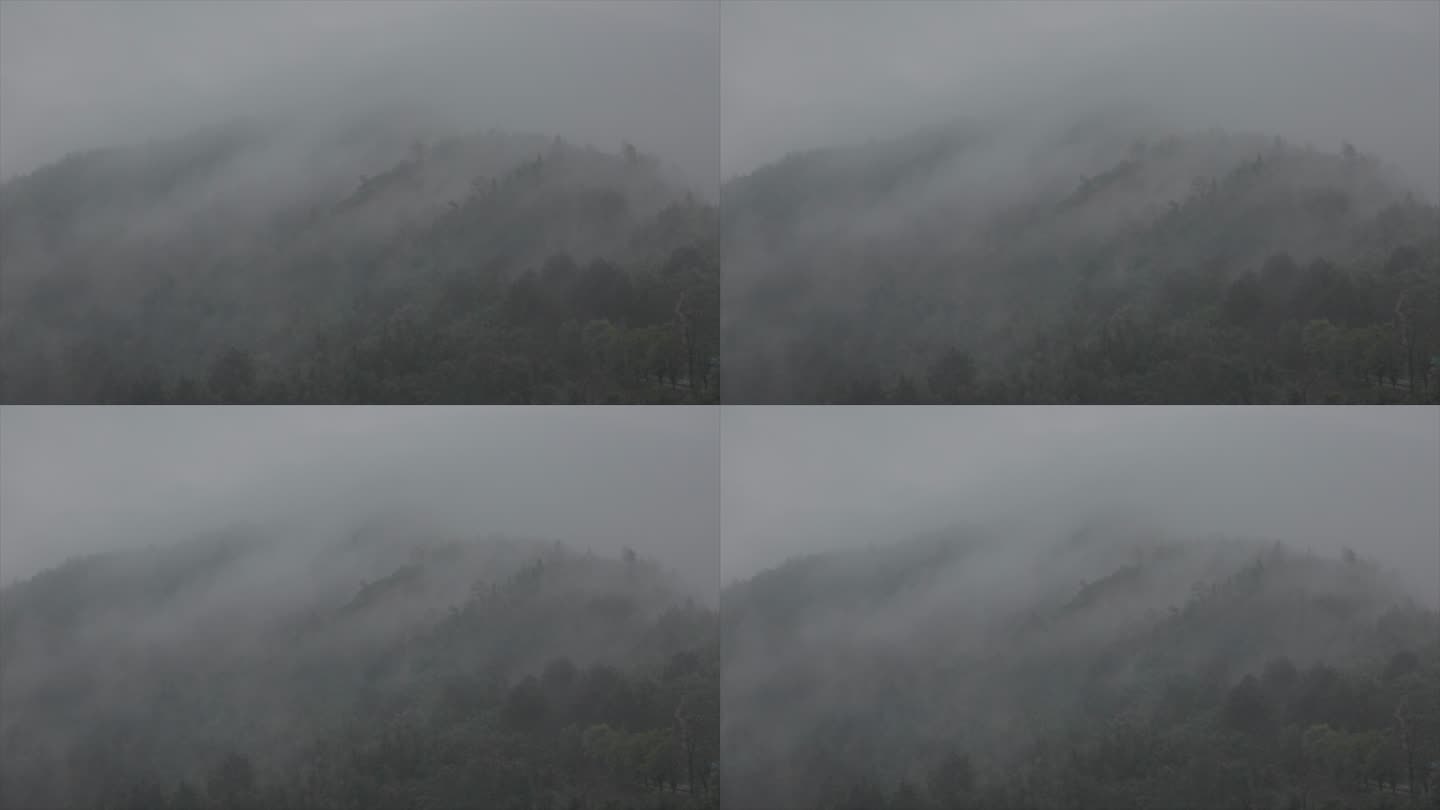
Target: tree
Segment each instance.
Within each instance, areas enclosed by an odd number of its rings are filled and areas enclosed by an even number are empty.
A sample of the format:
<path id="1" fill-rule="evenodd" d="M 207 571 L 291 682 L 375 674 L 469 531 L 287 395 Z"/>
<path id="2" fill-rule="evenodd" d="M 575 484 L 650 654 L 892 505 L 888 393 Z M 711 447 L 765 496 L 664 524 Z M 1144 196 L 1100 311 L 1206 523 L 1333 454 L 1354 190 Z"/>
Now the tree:
<path id="1" fill-rule="evenodd" d="M 908 375 L 901 374 L 890 397 L 891 402 L 898 404 L 919 404 L 921 400 L 919 389 Z"/>
<path id="2" fill-rule="evenodd" d="M 1253 274 L 1248 273 L 1231 284 L 1226 292 L 1222 307 L 1223 314 L 1227 321 L 1237 326 L 1248 327 L 1252 326 L 1261 314 L 1265 303 L 1260 282 Z"/>
<path id="3" fill-rule="evenodd" d="M 203 803 L 200 794 L 189 781 L 181 780 L 176 786 L 170 798 L 169 805 L 170 810 L 203 810 Z"/>
<path id="4" fill-rule="evenodd" d="M 975 788 L 975 776 L 973 766 L 968 755 L 951 750 L 931 770 L 928 782 L 929 791 L 933 800 L 945 807 L 958 807 L 963 805 L 971 796 Z"/>
<path id="5" fill-rule="evenodd" d="M 1295 687 L 1299 679 L 1299 672 L 1289 657 L 1283 656 L 1267 662 L 1261 681 L 1265 691 L 1272 695 L 1282 695 Z"/>
<path id="6" fill-rule="evenodd" d="M 577 676 L 577 669 L 571 660 L 566 657 L 550 660 L 543 671 L 541 678 L 541 683 L 545 692 L 551 695 L 568 691 L 575 683 Z"/>
<path id="7" fill-rule="evenodd" d="M 253 765 L 247 755 L 232 752 L 224 757 L 210 772 L 206 780 L 206 791 L 211 800 L 227 810 L 238 810 L 253 807 L 256 797 L 256 779 Z"/>
<path id="8" fill-rule="evenodd" d="M 210 393 L 218 401 L 224 403 L 245 403 L 251 401 L 256 385 L 256 372 L 253 359 L 247 351 L 234 347 L 230 347 L 221 353 L 211 364 L 207 378 Z"/>
<path id="9" fill-rule="evenodd" d="M 166 798 L 164 790 L 156 780 L 147 776 L 142 776 L 135 779 L 129 787 L 125 789 L 119 803 L 119 810 L 163 810 L 166 806 Z"/>
<path id="10" fill-rule="evenodd" d="M 957 348 L 951 348 L 931 365 L 927 378 L 931 392 L 941 401 L 953 403 L 962 402 L 971 393 L 976 374 L 975 364 L 968 353 Z"/>
<path id="11" fill-rule="evenodd" d="M 902 781 L 896 789 L 889 802 L 889 810 L 925 810 L 924 799 L 916 788 L 907 781 Z"/>
<path id="12" fill-rule="evenodd" d="M 1252 675 L 1247 675 L 1228 692 L 1225 705 L 1225 717 L 1232 725 L 1247 731 L 1256 731 L 1268 721 L 1268 707 L 1265 693 L 1257 679 Z"/>
<path id="13" fill-rule="evenodd" d="M 849 790 L 838 806 L 839 810 L 874 810 L 885 807 L 885 794 L 879 786 L 869 781 L 862 781 L 851 786 Z"/>

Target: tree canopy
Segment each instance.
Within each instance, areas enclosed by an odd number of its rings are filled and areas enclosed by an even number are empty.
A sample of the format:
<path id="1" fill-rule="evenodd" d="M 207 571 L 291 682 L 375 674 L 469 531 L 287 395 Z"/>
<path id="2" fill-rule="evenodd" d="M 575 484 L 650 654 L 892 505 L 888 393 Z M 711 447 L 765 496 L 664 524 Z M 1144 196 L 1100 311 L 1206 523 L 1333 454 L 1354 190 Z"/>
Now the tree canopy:
<path id="1" fill-rule="evenodd" d="M 381 130 L 298 143 L 274 133 L 233 127 L 149 146 L 81 154 L 0 185 L 0 265 L 0 397 L 15 403 L 685 403 L 717 400 L 719 275 L 716 209 L 670 180 L 662 167 L 630 146 L 623 157 L 540 137 L 495 132 L 418 141 Z"/>
<path id="2" fill-rule="evenodd" d="M 725 401 L 740 403 L 1434 403 L 1440 395 L 1440 208 L 1409 193 L 1380 162 L 1348 145 L 1337 155 L 1259 136 L 1132 131 L 1117 123 L 1035 143 L 975 126 L 956 126 L 868 145 L 802 152 L 727 183 L 723 191 Z"/>

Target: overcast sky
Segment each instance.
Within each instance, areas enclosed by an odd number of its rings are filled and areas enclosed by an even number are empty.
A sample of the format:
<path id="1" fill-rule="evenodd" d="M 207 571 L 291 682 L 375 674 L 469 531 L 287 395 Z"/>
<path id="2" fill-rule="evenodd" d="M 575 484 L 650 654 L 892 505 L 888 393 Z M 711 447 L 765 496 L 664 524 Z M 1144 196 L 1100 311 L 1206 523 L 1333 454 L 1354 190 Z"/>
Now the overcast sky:
<path id="1" fill-rule="evenodd" d="M 913 127 L 965 117 L 983 118 L 1037 107 L 1079 111 L 1110 103 L 1144 103 L 1181 125 L 1272 133 L 1337 151 L 1343 139 L 1401 166 L 1436 195 L 1440 180 L 1440 3 L 1432 0 L 1362 0 L 1358 2 L 1076 2 L 794 2 L 726 2 L 722 14 L 722 174 L 728 178 L 798 149 L 900 134 Z"/>
<path id="2" fill-rule="evenodd" d="M 1135 509 L 1179 532 L 1244 534 L 1288 541 L 1335 554 L 1344 544 L 1401 570 L 1416 585 L 1440 601 L 1440 408 L 1432 407 L 897 407 L 734 407 L 723 412 L 722 573 L 727 582 L 798 554 L 852 545 L 905 539 L 907 535 L 960 522 L 1018 521 L 1041 532 L 1058 531 L 1097 510 Z"/>
<path id="3" fill-rule="evenodd" d="M 7 0 L 0 4 L 0 177 L 26 172 L 72 151 L 177 134 L 239 115 L 284 111 L 300 114 L 403 100 L 430 104 L 471 126 L 556 134 L 616 151 L 626 139 L 713 185 L 718 169 L 718 9 L 713 2 L 601 2 L 419 2 L 412 0 L 328 2 L 19 2 Z"/>
<path id="4" fill-rule="evenodd" d="M 629 545 L 676 570 L 692 585 L 714 587 L 718 563 L 718 410 L 711 407 L 484 407 L 462 408 L 416 407 L 6 407 L 0 416 L 0 582 L 26 577 L 74 554 L 183 538 L 186 533 L 223 529 L 234 523 L 314 517 L 361 521 L 387 506 L 420 508 L 443 523 L 471 528 L 476 536 L 495 531 L 560 539 L 604 553 Z"/>
<path id="5" fill-rule="evenodd" d="M 958 116 L 984 118 L 1037 107 L 1082 110 L 1117 100 L 1149 103 L 1184 125 L 1272 132 L 1334 150 L 1345 139 L 1402 167 L 1433 193 L 1440 189 L 1440 3 L 1429 0 L 1250 2 L 800 2 L 493 2 L 106 2 L 4 0 L 0 13 L 0 176 L 27 171 L 73 150 L 172 134 L 239 113 L 280 109 L 307 111 L 398 98 L 429 101 L 473 124 L 560 134 L 610 147 L 627 138 L 706 178 L 744 172 L 795 149 L 888 135 Z"/>
<path id="6" fill-rule="evenodd" d="M 1101 508 L 1139 508 L 1181 532 L 1257 534 L 1334 552 L 1347 543 L 1440 588 L 1440 408 L 794 407 L 558 408 L 160 408 L 6 408 L 0 409 L 0 579 L 9 582 L 78 553 L 169 539 L 234 523 L 309 514 L 364 517 L 388 505 L 415 506 L 477 530 L 528 533 L 603 547 L 630 543 L 699 582 L 713 581 L 718 564 L 727 581 L 808 551 L 893 539 L 950 523 L 1020 519 L 1053 531 Z"/>

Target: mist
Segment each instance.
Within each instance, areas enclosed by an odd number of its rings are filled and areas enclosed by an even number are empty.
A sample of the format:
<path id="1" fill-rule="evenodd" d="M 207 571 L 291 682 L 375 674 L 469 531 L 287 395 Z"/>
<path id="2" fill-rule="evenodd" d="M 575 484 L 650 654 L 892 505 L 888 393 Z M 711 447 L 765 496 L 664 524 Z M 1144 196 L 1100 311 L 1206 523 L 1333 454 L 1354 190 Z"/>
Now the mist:
<path id="1" fill-rule="evenodd" d="M 1305 753 L 1326 728 L 1383 741 L 1416 705 L 1432 706 L 1440 660 L 1440 408 L 749 408 L 730 406 L 723 415 L 722 562 L 724 804 L 728 807 L 1222 807 L 1229 795 L 1257 795 L 1255 806 L 1280 806 L 1268 796 L 1348 797 L 1334 806 L 1381 807 L 1396 790 L 1433 790 L 1417 770 L 1401 776 L 1403 755 L 1370 741 L 1388 775 L 1316 779 L 1284 770 L 1243 786 L 1214 779 L 1214 768 L 1249 768 L 1280 757 L 1285 740 L 1306 729 Z M 1341 681 L 1358 697 L 1316 697 Z"/>
<path id="2" fill-rule="evenodd" d="M 723 322 L 727 404 L 1435 404 L 1440 380 L 1406 346 L 1433 357 L 1440 334 L 1429 325 L 1440 267 L 1440 10 L 1430 3 L 1036 3 L 738 4 L 722 17 L 722 237 L 725 266 Z M 1342 329 L 1347 344 L 1377 336 L 1376 365 L 1396 369 L 1389 383 L 1299 333 L 1320 320 Z M 1410 337 L 1396 306 L 1424 298 L 1424 336 Z M 1264 311 L 1248 312 L 1241 301 L 1263 286 Z M 1308 291 L 1347 288 L 1328 299 Z"/>
<path id="3" fill-rule="evenodd" d="M 1347 545 L 1403 577 L 1420 599 L 1440 603 L 1440 408 L 1107 408 L 1073 407 L 977 408 L 790 408 L 728 407 L 723 414 L 723 578 L 730 583 L 799 555 L 899 541 L 911 536 L 967 525 L 1000 529 L 1019 559 L 1038 554 L 1095 519 L 1122 513 L 1151 524 L 1178 538 L 1220 535 L 1272 540 L 1334 556 Z"/>
<path id="4" fill-rule="evenodd" d="M 194 806 L 200 790 L 216 808 L 450 806 L 539 795 L 544 805 L 574 795 L 712 794 L 713 777 L 688 763 L 715 760 L 718 651 L 716 636 L 718 413 L 712 408 L 6 408 L 0 411 L 0 568 L 0 805 L 38 808 Z M 567 768 L 553 759 L 584 724 L 589 760 L 617 745 L 666 736 L 676 716 L 687 718 L 685 743 L 662 752 L 657 779 L 616 788 L 601 783 L 590 767 Z M 109 732 L 131 741 L 122 748 L 107 747 Z M 517 766 L 532 778 L 511 780 Z"/>
<path id="5" fill-rule="evenodd" d="M 1157 121 L 1174 128 L 1265 133 L 1333 150 L 1346 140 L 1394 165 L 1432 200 L 1440 199 L 1440 10 L 1434 3 L 1393 2 L 1147 3 L 1118 2 L 936 3 L 740 3 L 726 6 L 722 15 L 722 173 L 728 180 L 793 151 L 884 138 L 959 119 L 1011 123 L 1009 136 L 1024 136 L 1023 127 L 1116 108 L 1142 108 Z M 904 43 L 904 47 L 875 47 L 879 43 Z"/>
<path id="6" fill-rule="evenodd" d="M 331 540 L 371 520 L 399 513 L 431 530 L 469 539 L 497 534 L 554 541 L 614 558 L 627 546 L 669 568 L 700 598 L 713 599 L 718 556 L 715 492 L 718 471 L 717 412 L 711 408 L 680 409 L 374 408 L 144 408 L 36 408 L 9 406 L 0 411 L 0 576 L 7 585 L 79 555 L 171 544 L 239 526 L 255 526 L 278 537 L 277 544 Z"/>
<path id="7" fill-rule="evenodd" d="M 404 107 L 412 127 L 537 132 L 615 152 L 624 141 L 659 156 L 703 192 L 713 192 L 718 170 L 718 33 L 714 3 L 578 2 L 501 3 L 384 2 L 323 5 L 224 2 L 195 5 L 160 2 L 6 3 L 0 13 L 0 179 L 23 174 L 72 152 L 170 137 L 237 119 L 261 119 L 286 130 Z"/>
<path id="8" fill-rule="evenodd" d="M 718 24 L 714 2 L 575 2 L 534 3 L 362 2 L 319 6 L 267 3 L 5 4 L 0 21 L 0 180 L 0 296 L 0 386 L 5 403 L 20 404 L 711 404 L 718 399 L 712 328 L 695 329 L 645 370 L 621 356 L 597 377 L 580 349 L 582 324 L 608 320 L 631 344 L 678 334 L 677 312 L 705 327 L 718 321 L 718 262 L 713 221 L 718 190 Z M 525 356 L 525 372 L 458 375 L 448 365 L 496 370 L 496 355 Z M 397 330 L 429 344 L 412 352 L 394 351 Z M 228 390 L 220 381 L 227 351 L 241 373 Z M 368 344 L 377 351 L 336 357 L 326 347 Z M 337 382 L 364 377 L 390 393 Z M 337 367 L 379 363 L 386 367 L 352 374 Z"/>

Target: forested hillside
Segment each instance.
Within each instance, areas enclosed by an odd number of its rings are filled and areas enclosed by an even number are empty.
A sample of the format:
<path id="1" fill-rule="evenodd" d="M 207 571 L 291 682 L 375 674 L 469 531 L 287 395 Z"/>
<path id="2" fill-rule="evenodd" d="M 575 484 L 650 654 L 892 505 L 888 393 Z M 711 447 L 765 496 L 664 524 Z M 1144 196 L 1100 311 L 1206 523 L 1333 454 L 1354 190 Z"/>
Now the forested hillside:
<path id="1" fill-rule="evenodd" d="M 311 545 L 248 528 L 177 545 L 77 559 L 0 591 L 0 807 L 34 810 L 284 810 L 288 808 L 463 808 L 597 810 L 714 807 L 718 801 L 718 642 L 714 609 L 685 596 L 656 564 L 631 552 L 608 558 L 557 543 L 491 537 L 467 540 L 423 530 L 417 524 L 386 519 Z"/>
<path id="2" fill-rule="evenodd" d="M 1375 564 L 1348 550 L 1338 559 L 1268 543 L 1218 538 L 1177 540 L 1146 530 L 1095 525 L 1023 562 L 1014 537 L 968 529 L 891 545 L 798 558 L 730 587 L 723 596 L 723 800 L 725 807 L 845 810 L 969 810 L 1291 808 L 1343 809 L 1440 807 L 1440 616 L 1428 602 L 1412 600 Z"/>
<path id="3" fill-rule="evenodd" d="M 715 207 L 672 180 L 657 160 L 627 144 L 614 154 L 548 137 L 497 132 L 471 134 L 396 125 L 392 114 L 294 132 L 252 122 L 235 123 L 170 141 L 77 154 L 0 187 L 0 394 L 6 402 L 255 403 L 510 403 L 705 402 L 717 399 L 719 275 Z"/>
<path id="4" fill-rule="evenodd" d="M 723 334 L 727 402 L 898 403 L 1380 403 L 1440 401 L 1440 208 L 1415 194 L 1377 158 L 1345 143 L 1323 150 L 1258 135 L 1177 132 L 1137 117 L 1096 115 L 1041 138 L 1002 123 L 956 124 L 889 141 L 799 153 L 728 182 L 722 190 L 722 238 L 726 277 Z"/>

